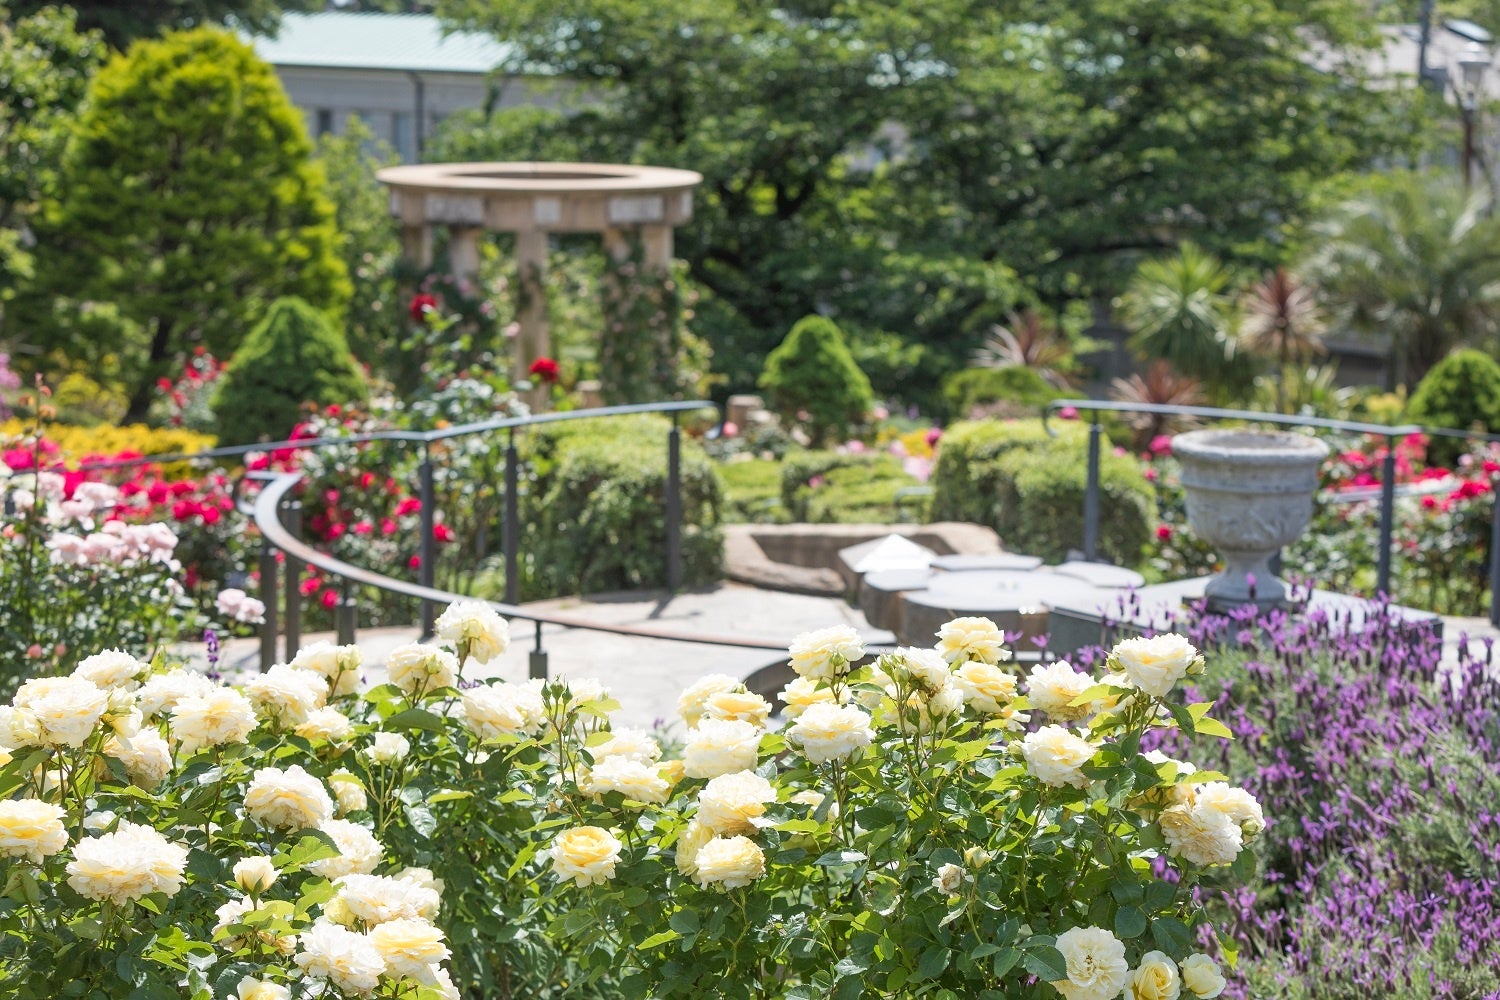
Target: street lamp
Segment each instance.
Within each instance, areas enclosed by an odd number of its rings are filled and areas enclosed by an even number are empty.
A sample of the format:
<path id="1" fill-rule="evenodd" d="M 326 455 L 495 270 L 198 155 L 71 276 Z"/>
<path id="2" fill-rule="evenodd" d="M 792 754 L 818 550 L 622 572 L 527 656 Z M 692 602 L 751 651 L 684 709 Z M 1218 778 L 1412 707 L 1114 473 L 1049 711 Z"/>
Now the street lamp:
<path id="1" fill-rule="evenodd" d="M 1471 42 L 1458 59 L 1459 73 L 1455 84 L 1463 129 L 1462 175 L 1466 189 L 1470 185 L 1472 176 L 1472 164 L 1475 156 L 1474 131 L 1484 77 L 1493 62 L 1487 49 L 1477 42 Z"/>

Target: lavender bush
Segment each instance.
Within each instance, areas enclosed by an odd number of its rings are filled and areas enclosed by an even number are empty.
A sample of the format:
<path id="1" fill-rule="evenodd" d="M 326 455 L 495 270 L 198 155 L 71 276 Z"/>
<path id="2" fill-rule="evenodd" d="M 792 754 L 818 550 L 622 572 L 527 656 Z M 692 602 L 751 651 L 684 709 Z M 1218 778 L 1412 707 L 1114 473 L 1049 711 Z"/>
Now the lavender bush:
<path id="1" fill-rule="evenodd" d="M 1246 786 L 1274 819 L 1260 847 L 1266 889 L 1229 895 L 1222 901 L 1244 950 L 1241 971 L 1222 996 L 1236 1000 L 1255 998 L 1500 1000 L 1500 671 L 1491 643 L 1460 643 L 1456 662 L 1442 662 L 1442 646 L 1429 631 L 1403 626 L 1382 604 L 1372 604 L 1354 616 L 1209 616 L 1200 612 L 1174 625 L 1202 648 L 1220 648 L 1199 700 L 1217 700 L 1214 712 L 1238 735 L 1210 765 L 1246 777 Z"/>

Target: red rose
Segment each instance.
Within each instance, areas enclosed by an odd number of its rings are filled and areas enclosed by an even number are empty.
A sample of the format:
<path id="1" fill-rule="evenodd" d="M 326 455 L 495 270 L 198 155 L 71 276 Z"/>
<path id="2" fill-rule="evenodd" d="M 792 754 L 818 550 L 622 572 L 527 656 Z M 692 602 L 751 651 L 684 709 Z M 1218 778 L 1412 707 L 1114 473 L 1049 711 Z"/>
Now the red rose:
<path id="1" fill-rule="evenodd" d="M 554 383 L 558 380 L 559 372 L 559 365 L 555 360 L 547 357 L 539 357 L 530 365 L 529 373 L 535 376 L 542 382 L 547 383 Z"/>
<path id="2" fill-rule="evenodd" d="M 409 304 L 409 312 L 413 322 L 424 323 L 427 311 L 436 311 L 439 302 L 433 295 L 423 293 L 413 296 Z"/>
<path id="3" fill-rule="evenodd" d="M 1172 534 L 1172 529 L 1167 525 L 1159 525 L 1156 531 L 1157 538 L 1162 541 L 1168 541 Z"/>

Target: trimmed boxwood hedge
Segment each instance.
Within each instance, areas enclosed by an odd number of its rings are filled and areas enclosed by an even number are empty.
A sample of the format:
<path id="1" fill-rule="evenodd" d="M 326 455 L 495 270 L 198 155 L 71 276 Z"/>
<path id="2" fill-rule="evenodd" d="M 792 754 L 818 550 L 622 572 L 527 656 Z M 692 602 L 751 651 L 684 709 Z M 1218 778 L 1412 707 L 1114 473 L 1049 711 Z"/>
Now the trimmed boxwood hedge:
<path id="1" fill-rule="evenodd" d="M 666 584 L 666 531 L 665 508 L 668 421 L 658 417 L 567 422 L 533 432 L 528 447 L 534 478 L 527 492 L 524 522 L 530 530 L 524 544 L 527 568 L 522 590 L 528 597 L 594 593 L 660 587 Z M 684 584 L 691 586 L 714 582 L 722 577 L 723 545 L 719 524 L 722 489 L 711 462 L 696 443 L 684 437 L 681 466 Z"/>
<path id="2" fill-rule="evenodd" d="M 1053 423 L 1059 437 L 1048 436 L 1038 421 L 989 421 L 960 422 L 948 428 L 942 439 L 931 482 L 934 488 L 930 519 L 969 521 L 994 526 L 1007 549 L 1057 562 L 1082 545 L 1083 509 L 1087 472 L 1087 430 L 1078 423 Z M 1100 556 L 1119 565 L 1133 566 L 1140 562 L 1153 528 L 1152 492 L 1136 462 L 1117 456 L 1107 449 L 1101 457 Z"/>
<path id="3" fill-rule="evenodd" d="M 789 455 L 783 460 L 781 470 L 781 504 L 790 521 L 816 523 L 894 523 L 909 520 L 925 520 L 925 502 L 898 502 L 897 492 L 917 485 L 916 480 L 904 471 L 898 458 L 884 453 L 842 453 L 831 451 L 807 451 Z M 816 487 L 811 484 L 814 479 L 822 480 Z"/>

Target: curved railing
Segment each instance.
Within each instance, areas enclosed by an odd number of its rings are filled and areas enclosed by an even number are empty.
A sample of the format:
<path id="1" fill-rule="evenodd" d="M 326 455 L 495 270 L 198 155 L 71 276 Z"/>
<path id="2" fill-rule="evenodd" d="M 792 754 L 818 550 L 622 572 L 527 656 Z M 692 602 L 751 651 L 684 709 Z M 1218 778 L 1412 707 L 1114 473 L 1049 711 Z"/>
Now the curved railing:
<path id="1" fill-rule="evenodd" d="M 1103 429 L 1098 416 L 1104 413 L 1148 414 L 1322 429 L 1345 433 L 1383 437 L 1386 441 L 1379 495 L 1379 521 L 1376 588 L 1379 593 L 1394 597 L 1391 580 L 1392 543 L 1394 531 L 1394 506 L 1397 493 L 1395 441 L 1414 433 L 1486 442 L 1500 442 L 1500 435 L 1477 433 L 1448 428 L 1429 428 L 1414 424 L 1389 425 L 1325 418 L 1208 407 L 1076 399 L 1050 401 L 1043 410 L 1043 425 L 1049 434 L 1056 436 L 1049 423 L 1050 414 L 1065 409 L 1090 414 L 1084 517 L 1083 554 L 1091 562 L 1097 555 L 1100 512 L 1100 452 Z M 1489 570 L 1491 597 L 1490 622 L 1500 628 L 1500 474 L 1491 478 L 1493 502 Z"/>

